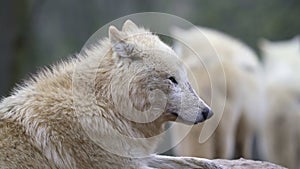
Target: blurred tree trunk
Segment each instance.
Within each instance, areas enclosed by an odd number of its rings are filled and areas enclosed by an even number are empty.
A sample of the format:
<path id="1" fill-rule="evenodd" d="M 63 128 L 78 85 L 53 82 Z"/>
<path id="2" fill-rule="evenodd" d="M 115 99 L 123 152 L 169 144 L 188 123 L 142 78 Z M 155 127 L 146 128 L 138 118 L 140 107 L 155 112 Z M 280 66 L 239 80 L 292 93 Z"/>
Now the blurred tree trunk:
<path id="1" fill-rule="evenodd" d="M 12 77 L 11 67 L 12 63 L 12 59 L 14 54 L 14 50 L 13 45 L 14 44 L 17 37 L 17 18 L 16 11 L 14 7 L 14 1 L 0 1 L 0 38 L 0 52 L 1 50 L 0 59 L 0 94 L 1 96 L 6 95 L 9 87 L 9 83 Z"/>
<path id="2" fill-rule="evenodd" d="M 24 55 L 27 49 L 26 44 L 26 39 L 28 19 L 28 1 L 24 0 L 21 1 L 17 0 L 7 0 L 5 1 L 0 1 L 0 46 L 1 55 L 0 56 L 0 96 L 7 95 L 9 90 L 16 81 L 18 77 L 19 71 L 18 72 L 19 67 L 22 63 L 22 59 L 24 59 Z"/>

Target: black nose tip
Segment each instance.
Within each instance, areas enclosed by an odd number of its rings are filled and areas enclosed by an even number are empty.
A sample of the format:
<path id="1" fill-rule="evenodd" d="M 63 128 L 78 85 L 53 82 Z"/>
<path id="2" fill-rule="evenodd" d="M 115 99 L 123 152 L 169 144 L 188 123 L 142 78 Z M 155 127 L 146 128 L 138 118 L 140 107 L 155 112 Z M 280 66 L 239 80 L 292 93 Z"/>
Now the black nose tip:
<path id="1" fill-rule="evenodd" d="M 212 115 L 212 113 L 210 109 L 206 107 L 202 110 L 202 114 L 204 119 L 205 120 L 211 117 Z"/>

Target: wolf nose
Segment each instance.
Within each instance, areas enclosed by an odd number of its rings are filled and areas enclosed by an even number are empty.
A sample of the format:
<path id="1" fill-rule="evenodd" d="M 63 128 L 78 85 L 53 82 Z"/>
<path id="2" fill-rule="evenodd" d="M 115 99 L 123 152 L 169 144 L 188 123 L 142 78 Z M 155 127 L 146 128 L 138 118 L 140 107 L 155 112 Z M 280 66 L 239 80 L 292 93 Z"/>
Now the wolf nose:
<path id="1" fill-rule="evenodd" d="M 204 120 L 208 119 L 209 118 L 213 115 L 213 113 L 209 108 L 205 107 L 202 111 L 202 115 Z"/>

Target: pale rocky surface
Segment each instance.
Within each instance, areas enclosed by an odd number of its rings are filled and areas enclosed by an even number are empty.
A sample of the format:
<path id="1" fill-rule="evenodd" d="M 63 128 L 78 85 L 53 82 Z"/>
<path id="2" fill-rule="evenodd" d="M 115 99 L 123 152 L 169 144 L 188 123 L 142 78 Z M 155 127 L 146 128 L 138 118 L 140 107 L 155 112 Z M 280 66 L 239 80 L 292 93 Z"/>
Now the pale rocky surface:
<path id="1" fill-rule="evenodd" d="M 268 162 L 262 161 L 246 160 L 248 159 L 239 158 L 241 159 L 231 160 L 227 160 L 221 159 L 211 160 L 218 165 L 224 166 L 224 168 L 237 169 L 285 169 L 287 168 Z"/>

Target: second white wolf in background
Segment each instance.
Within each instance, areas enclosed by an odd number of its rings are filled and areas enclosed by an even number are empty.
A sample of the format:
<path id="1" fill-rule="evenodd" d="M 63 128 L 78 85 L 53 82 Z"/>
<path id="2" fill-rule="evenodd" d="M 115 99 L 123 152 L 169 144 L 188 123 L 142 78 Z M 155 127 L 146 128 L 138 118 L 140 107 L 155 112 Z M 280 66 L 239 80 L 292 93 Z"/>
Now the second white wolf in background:
<path id="1" fill-rule="evenodd" d="M 273 42 L 266 40 L 261 40 L 259 45 L 265 66 L 266 91 L 267 95 L 266 105 L 267 109 L 262 129 L 263 148 L 264 146 L 264 156 L 267 160 L 287 167 L 293 169 L 300 169 L 300 127 L 299 123 L 300 117 L 300 60 L 300 36 L 297 36 L 289 40 Z"/>
<path id="2" fill-rule="evenodd" d="M 202 129 L 203 125 L 194 126 L 191 131 L 175 149 L 175 153 L 178 155 L 193 156 L 209 158 L 233 158 L 235 153 L 235 147 L 239 147 L 236 153 L 246 158 L 252 158 L 253 140 L 261 115 L 264 111 L 264 89 L 261 78 L 262 72 L 262 68 L 255 52 L 242 42 L 221 32 L 212 29 L 199 27 L 188 30 L 174 29 L 173 36 L 182 42 L 175 44 L 175 49 L 188 68 L 189 77 L 197 92 L 207 103 L 211 103 L 212 110 L 215 112 L 215 116 L 207 124 L 212 131 L 214 125 L 218 122 L 217 117 L 222 115 L 222 118 L 212 136 L 205 143 L 199 143 L 199 136 Z M 184 133 L 184 126 L 176 124 L 173 131 L 173 140 L 180 139 Z M 226 104 L 223 112 L 222 103 Z M 222 79 L 222 75 L 225 75 L 225 79 Z"/>

